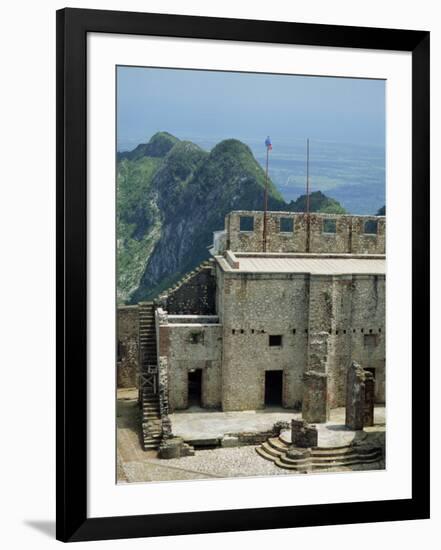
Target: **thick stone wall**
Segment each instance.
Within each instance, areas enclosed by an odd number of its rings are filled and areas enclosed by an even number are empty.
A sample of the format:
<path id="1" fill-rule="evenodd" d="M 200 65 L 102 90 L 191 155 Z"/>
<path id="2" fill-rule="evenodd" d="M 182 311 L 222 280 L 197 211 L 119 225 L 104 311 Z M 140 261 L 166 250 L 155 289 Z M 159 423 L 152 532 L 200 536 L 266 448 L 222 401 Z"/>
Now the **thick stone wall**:
<path id="1" fill-rule="evenodd" d="M 385 276 L 374 276 L 368 277 L 359 275 L 353 277 L 351 314 L 352 320 L 351 355 L 352 359 L 360 364 L 364 370 L 373 371 L 375 379 L 375 399 L 377 403 L 385 402 L 385 350 L 386 344 L 385 321 L 386 314 L 385 307 L 386 299 Z"/>
<path id="2" fill-rule="evenodd" d="M 216 284 L 215 269 L 213 265 L 209 264 L 201 266 L 194 272 L 188 274 L 173 288 L 168 290 L 160 296 L 160 301 L 162 306 L 169 314 L 184 315 L 188 314 L 205 315 L 215 314 L 215 306 Z"/>
<path id="3" fill-rule="evenodd" d="M 265 371 L 283 370 L 283 384 L 282 404 L 286 407 L 300 407 L 302 396 L 302 378 L 305 370 L 307 357 L 308 297 L 308 276 L 296 274 L 253 274 L 249 273 L 233 274 L 224 272 L 218 276 L 218 301 L 223 331 L 222 410 L 248 410 L 265 408 Z M 277 335 L 282 337 L 282 346 L 269 346 L 269 335 Z"/>
<path id="4" fill-rule="evenodd" d="M 196 324 L 168 323 L 165 315 L 159 327 L 158 344 L 160 362 L 162 357 L 167 358 L 168 380 L 168 403 L 170 412 L 179 409 L 184 409 L 188 407 L 188 372 L 195 369 L 202 369 L 202 379 L 201 406 L 207 408 L 219 408 L 221 404 L 221 365 L 222 343 L 222 326 L 218 324 Z"/>
<path id="5" fill-rule="evenodd" d="M 323 253 L 380 254 L 385 254 L 385 242 L 386 218 L 381 216 L 359 216 L 311 213 L 309 219 L 304 213 L 282 212 L 267 212 L 267 252 L 291 253 L 300 252 Z M 225 227 L 227 231 L 227 248 L 235 252 L 263 252 L 263 222 L 264 214 L 260 211 L 236 211 L 227 215 L 225 221 Z M 252 231 L 240 231 L 240 218 L 245 216 L 254 218 L 254 227 Z M 293 232 L 288 232 L 281 231 L 281 218 L 293 219 Z M 378 230 L 373 234 L 365 232 L 365 223 L 375 222 Z M 328 219 L 332 225 L 335 221 L 335 233 L 327 232 Z"/>
<path id="6" fill-rule="evenodd" d="M 138 306 L 120 306 L 117 310 L 117 348 L 116 352 L 117 358 L 117 388 L 138 387 L 139 352 L 139 331 Z"/>
<path id="7" fill-rule="evenodd" d="M 331 407 L 340 407 L 345 405 L 346 395 L 346 373 L 352 361 L 360 363 L 362 368 L 371 370 L 375 377 L 375 400 L 379 403 L 385 402 L 385 277 L 376 275 L 322 276 L 311 276 L 309 318 L 310 347 L 309 354 L 314 353 L 314 335 L 321 331 L 328 332 L 326 368 L 328 375 L 328 391 Z M 317 366 L 313 363 L 312 367 L 317 370 Z"/>
<path id="8" fill-rule="evenodd" d="M 375 373 L 375 397 L 377 402 L 385 401 L 385 277 L 372 275 L 330 276 L 295 274 L 222 273 L 218 274 L 218 304 L 223 330 L 222 406 L 224 410 L 259 409 L 265 407 L 265 371 L 272 370 L 283 370 L 283 387 L 282 404 L 286 407 L 300 407 L 303 397 L 303 375 L 308 369 L 328 374 L 328 395 L 330 408 L 345 406 L 347 370 L 353 360 Z M 282 336 L 282 346 L 269 346 L 269 335 Z"/>

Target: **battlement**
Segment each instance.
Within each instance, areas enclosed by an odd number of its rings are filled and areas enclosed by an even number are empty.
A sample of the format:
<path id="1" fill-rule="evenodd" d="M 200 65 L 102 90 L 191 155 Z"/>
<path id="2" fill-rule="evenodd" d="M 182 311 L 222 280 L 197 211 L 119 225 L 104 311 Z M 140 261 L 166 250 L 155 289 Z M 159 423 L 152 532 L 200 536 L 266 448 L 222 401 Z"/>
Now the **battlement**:
<path id="1" fill-rule="evenodd" d="M 344 215 L 318 213 L 312 213 L 308 215 L 302 212 L 286 212 L 272 211 L 267 213 L 267 229 L 266 252 L 297 253 L 374 254 L 385 254 L 385 243 L 386 221 L 385 216 Z M 226 241 L 226 248 L 234 252 L 263 252 L 263 233 L 264 211 L 235 211 L 228 214 L 225 219 Z"/>

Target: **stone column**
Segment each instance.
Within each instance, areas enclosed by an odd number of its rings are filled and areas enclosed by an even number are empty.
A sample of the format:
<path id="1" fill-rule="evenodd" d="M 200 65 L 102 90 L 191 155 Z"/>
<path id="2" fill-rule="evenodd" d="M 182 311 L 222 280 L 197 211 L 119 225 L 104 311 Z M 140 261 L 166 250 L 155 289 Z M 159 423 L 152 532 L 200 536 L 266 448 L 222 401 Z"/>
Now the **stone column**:
<path id="1" fill-rule="evenodd" d="M 364 425 L 365 397 L 365 372 L 359 364 L 353 361 L 348 370 L 347 375 L 346 400 L 346 414 L 345 423 L 347 427 L 353 430 L 362 430 Z"/>
<path id="2" fill-rule="evenodd" d="M 327 374 L 313 371 L 309 371 L 304 374 L 303 379 L 303 389 L 302 416 L 306 422 L 315 423 L 325 423 L 329 418 L 328 391 Z"/>
<path id="3" fill-rule="evenodd" d="M 374 411 L 375 389 L 375 380 L 372 373 L 364 370 L 365 380 L 365 395 L 364 418 L 364 426 L 374 426 Z"/>

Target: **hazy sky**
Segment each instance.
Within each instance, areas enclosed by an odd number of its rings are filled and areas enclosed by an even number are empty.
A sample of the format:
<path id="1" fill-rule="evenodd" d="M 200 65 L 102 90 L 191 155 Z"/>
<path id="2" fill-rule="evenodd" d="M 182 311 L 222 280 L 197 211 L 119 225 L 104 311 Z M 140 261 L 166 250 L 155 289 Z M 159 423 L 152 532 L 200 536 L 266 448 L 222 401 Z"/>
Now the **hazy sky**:
<path id="1" fill-rule="evenodd" d="M 167 131 L 182 139 L 193 137 L 223 139 L 230 137 L 241 139 L 263 139 L 269 134 L 274 142 L 309 137 L 313 139 L 384 146 L 385 136 L 385 82 L 380 80 L 293 76 L 205 71 L 127 67 L 117 67 L 117 100 L 118 150 L 147 141 L 156 131 Z"/>

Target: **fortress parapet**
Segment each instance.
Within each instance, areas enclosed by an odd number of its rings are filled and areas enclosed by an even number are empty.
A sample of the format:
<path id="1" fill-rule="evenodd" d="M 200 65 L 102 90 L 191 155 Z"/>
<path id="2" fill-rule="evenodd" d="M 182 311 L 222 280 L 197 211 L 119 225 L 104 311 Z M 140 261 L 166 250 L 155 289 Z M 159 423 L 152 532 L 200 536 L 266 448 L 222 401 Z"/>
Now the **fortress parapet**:
<path id="1" fill-rule="evenodd" d="M 385 254 L 386 217 L 382 216 L 363 216 L 316 213 L 309 214 L 294 212 L 280 212 L 272 211 L 267 213 L 267 241 L 266 252 L 293 253 L 303 252 L 318 253 L 359 254 Z M 225 217 L 226 243 L 226 248 L 234 252 L 263 252 L 263 227 L 264 213 L 260 211 L 233 211 Z"/>

